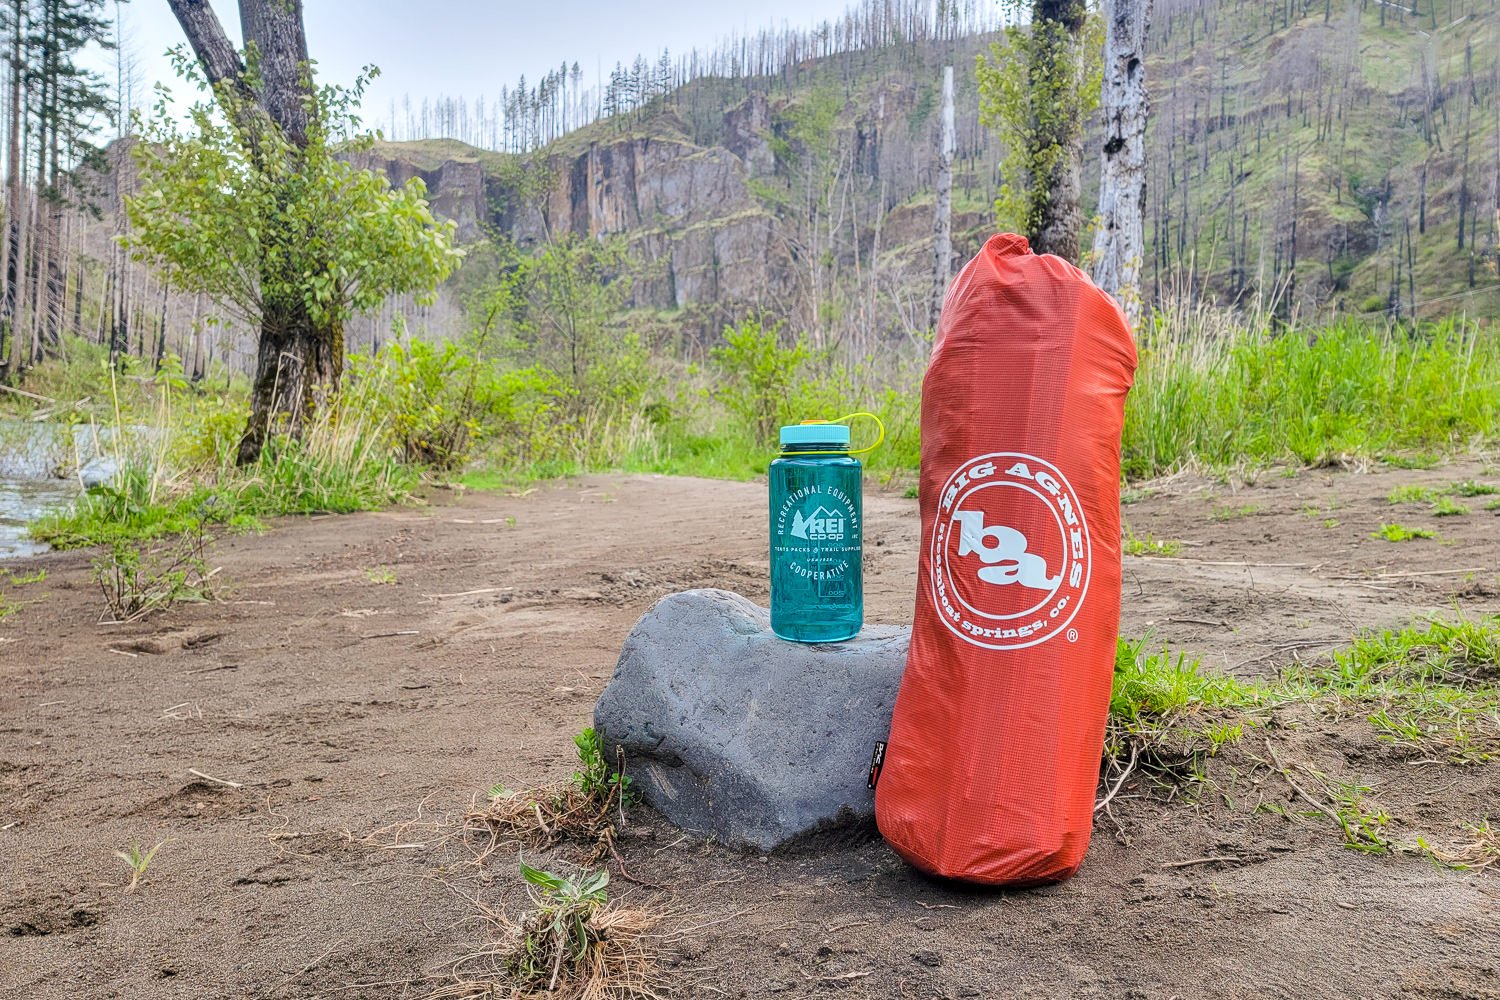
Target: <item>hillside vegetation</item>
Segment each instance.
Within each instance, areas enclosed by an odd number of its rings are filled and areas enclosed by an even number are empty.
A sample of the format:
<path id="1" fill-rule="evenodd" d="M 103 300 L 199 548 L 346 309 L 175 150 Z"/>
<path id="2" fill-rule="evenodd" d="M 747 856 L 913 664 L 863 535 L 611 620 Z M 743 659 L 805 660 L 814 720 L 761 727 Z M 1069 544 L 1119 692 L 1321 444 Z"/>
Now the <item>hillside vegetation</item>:
<path id="1" fill-rule="evenodd" d="M 1146 295 L 1156 301 L 1203 293 L 1222 303 L 1256 302 L 1279 315 L 1500 316 L 1497 228 L 1500 220 L 1500 18 L 1494 0 L 1420 0 L 1415 10 L 1388 3 L 1249 5 L 1228 0 L 1167 0 L 1155 10 L 1147 75 L 1152 96 Z M 482 193 L 470 182 L 472 239 L 486 221 L 526 245 L 563 232 L 619 233 L 669 272 L 741 265 L 750 271 L 730 282 L 681 281 L 679 272 L 642 285 L 633 304 L 655 308 L 707 307 L 710 332 L 738 306 L 791 303 L 794 322 L 832 338 L 878 338 L 923 328 L 926 317 L 915 305 L 930 275 L 931 193 L 940 67 L 952 63 L 958 75 L 955 205 L 960 252 L 971 252 L 994 224 L 989 208 L 999 188 L 1000 148 L 978 121 L 973 66 L 990 35 L 913 40 L 798 62 L 777 74 L 696 78 L 634 111 L 593 122 L 527 154 L 495 155 L 444 139 L 381 144 L 381 157 L 425 172 L 438 200 L 453 192 L 441 171 L 471 162 L 485 174 Z M 663 196 L 667 176 L 716 194 L 710 199 Z M 1098 144 L 1089 143 L 1085 205 L 1094 198 Z"/>

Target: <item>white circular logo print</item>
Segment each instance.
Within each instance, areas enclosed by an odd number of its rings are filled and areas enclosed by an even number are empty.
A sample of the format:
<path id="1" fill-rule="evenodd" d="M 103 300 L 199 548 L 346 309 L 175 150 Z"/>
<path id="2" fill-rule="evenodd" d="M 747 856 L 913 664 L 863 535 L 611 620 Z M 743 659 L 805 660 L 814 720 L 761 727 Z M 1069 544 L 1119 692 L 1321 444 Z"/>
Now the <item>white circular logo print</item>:
<path id="1" fill-rule="evenodd" d="M 991 649 L 1019 649 L 1037 645 L 1063 633 L 1073 642 L 1077 631 L 1067 628 L 1083 605 L 1091 574 L 1091 545 L 1082 506 L 1070 484 L 1054 465 L 1031 455 L 1005 452 L 979 456 L 957 467 L 942 489 L 931 541 L 931 598 L 942 622 L 968 643 Z"/>

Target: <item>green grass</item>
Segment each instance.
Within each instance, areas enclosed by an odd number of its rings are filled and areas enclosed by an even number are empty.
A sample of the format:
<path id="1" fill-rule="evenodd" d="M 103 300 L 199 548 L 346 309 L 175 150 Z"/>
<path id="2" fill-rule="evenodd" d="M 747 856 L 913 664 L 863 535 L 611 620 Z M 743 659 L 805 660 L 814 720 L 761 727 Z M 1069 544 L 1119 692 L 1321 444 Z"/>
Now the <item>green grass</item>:
<path id="1" fill-rule="evenodd" d="M 1392 542 L 1404 542 L 1419 539 L 1434 539 L 1438 537 L 1437 532 L 1423 528 L 1412 528 L 1396 523 L 1382 523 L 1379 529 L 1371 537 Z"/>
<path id="2" fill-rule="evenodd" d="M 1215 508 L 1211 513 L 1211 519 L 1216 522 L 1226 522 L 1252 516 L 1261 513 L 1264 509 L 1263 505 L 1257 504 L 1247 504 L 1234 507 Z"/>
<path id="3" fill-rule="evenodd" d="M 432 397 L 478 364 L 484 405 L 471 415 L 478 458 L 466 469 L 436 473 L 475 489 L 514 488 L 539 479 L 596 471 L 625 471 L 747 480 L 763 477 L 776 451 L 774 434 L 746 414 L 765 411 L 776 422 L 873 410 L 886 424 L 885 442 L 861 458 L 872 483 L 907 482 L 920 457 L 920 361 L 867 360 L 849 368 L 789 346 L 784 334 L 777 351 L 791 381 L 766 386 L 765 397 L 725 395 L 722 386 L 737 377 L 726 365 L 759 365 L 754 357 L 733 362 L 721 351 L 705 366 L 648 357 L 641 382 L 628 391 L 588 403 L 562 378 L 537 366 L 519 370 L 502 359 L 467 360 L 435 348 L 352 362 L 342 415 L 324 419 L 299 442 L 271 448 L 253 468 L 236 469 L 231 460 L 246 406 L 241 383 L 188 387 L 172 370 L 106 375 L 98 348 L 70 344 L 66 361 L 40 366 L 27 384 L 90 403 L 70 410 L 69 418 L 168 428 L 161 439 L 117 443 L 124 470 L 116 481 L 34 525 L 33 534 L 61 548 L 177 535 L 206 511 L 235 530 L 250 530 L 274 516 L 369 510 L 412 498 L 425 474 L 403 443 L 446 412 L 447 396 Z M 1361 457 L 1414 464 L 1488 445 L 1500 437 L 1500 337 L 1494 330 L 1452 320 L 1410 330 L 1345 321 L 1323 329 L 1289 332 L 1203 307 L 1159 313 L 1140 335 L 1140 369 L 1126 406 L 1122 459 L 1127 477 L 1151 476 L 1190 466 L 1225 471 L 1284 463 L 1319 465 Z M 1430 503 L 1437 514 L 1461 513 L 1456 497 L 1487 496 L 1498 488 L 1473 480 L 1445 488 L 1413 487 L 1392 493 L 1392 503 Z M 1176 556 L 1181 542 L 1127 538 L 1127 553 Z M 1249 504 L 1213 511 L 1220 522 L 1256 513 Z M 1392 524 L 1382 538 L 1434 537 Z M 36 404 L 0 401 L 9 413 L 30 414 Z M 1123 504 L 1147 494 L 1126 489 Z"/>
<path id="4" fill-rule="evenodd" d="M 1174 557 L 1180 555 L 1183 547 L 1181 541 L 1155 538 L 1149 532 L 1144 538 L 1135 536 L 1133 532 L 1129 532 L 1123 542 L 1123 551 L 1125 555 L 1140 556 Z"/>
<path id="5" fill-rule="evenodd" d="M 1358 636 L 1351 646 L 1335 651 L 1325 663 L 1288 670 L 1283 677 L 1284 689 L 1291 695 L 1303 698 L 1329 697 L 1359 705 L 1382 740 L 1425 754 L 1441 756 L 1459 764 L 1489 759 L 1500 752 L 1500 618 L 1450 621 L 1435 619 L 1401 629 L 1368 632 Z"/>
<path id="6" fill-rule="evenodd" d="M 245 417 L 236 396 L 213 396 L 194 389 L 168 371 L 147 382 L 120 379 L 107 371 L 94 388 L 111 401 L 113 434 L 107 447 L 120 470 L 110 482 L 89 490 L 70 507 L 39 518 L 27 528 L 32 536 L 59 549 L 150 540 L 181 535 L 206 522 L 233 531 L 258 530 L 266 517 L 303 514 L 344 513 L 377 508 L 409 500 L 421 481 L 421 469 L 400 461 L 387 433 L 382 381 L 377 377 L 352 382 L 344 391 L 341 408 L 322 415 L 308 426 L 300 440 L 273 439 L 254 464 L 238 468 L 233 459 Z M 140 424 L 157 429 L 143 438 L 130 429 Z"/>
<path id="7" fill-rule="evenodd" d="M 1431 508 L 1434 516 L 1458 516 L 1470 513 L 1470 508 L 1458 501 L 1455 497 L 1478 497 L 1500 492 L 1500 488 L 1475 481 L 1454 482 L 1443 489 L 1415 484 L 1402 485 L 1392 490 L 1387 499 L 1390 504 L 1426 505 Z"/>
<path id="8" fill-rule="evenodd" d="M 1308 335 L 1248 328 L 1201 310 L 1188 316 L 1164 315 L 1141 334 L 1140 367 L 1128 402 L 1123 446 L 1126 471 L 1132 477 L 1155 475 L 1195 463 L 1211 467 L 1288 462 L 1315 466 L 1383 455 L 1407 465 L 1425 464 L 1435 454 L 1452 454 L 1500 436 L 1500 395 L 1492 390 L 1500 380 L 1500 334 L 1472 325 L 1450 320 L 1409 330 L 1345 321 Z"/>
<path id="9" fill-rule="evenodd" d="M 1394 489 L 1387 497 L 1387 501 L 1392 504 L 1429 504 L 1435 502 L 1440 496 L 1439 491 L 1433 488 L 1416 484 L 1405 484 Z"/>
<path id="10" fill-rule="evenodd" d="M 1174 656 L 1166 649 L 1154 653 L 1147 650 L 1147 638 L 1131 642 L 1123 638 L 1118 642 L 1110 707 L 1111 716 L 1129 726 L 1192 714 L 1205 709 L 1237 709 L 1259 704 L 1265 696 L 1259 688 L 1223 674 L 1203 670 L 1200 662 L 1181 653 Z"/>
<path id="11" fill-rule="evenodd" d="M 1149 651 L 1149 639 L 1118 641 L 1110 708 L 1112 754 L 1117 755 L 1132 739 L 1149 748 L 1174 747 L 1179 754 L 1211 754 L 1243 737 L 1244 726 L 1257 724 L 1266 709 L 1290 702 L 1317 703 L 1337 714 L 1353 712 L 1365 718 L 1378 738 L 1412 752 L 1464 765 L 1500 756 L 1500 618 L 1449 621 L 1435 618 L 1405 628 L 1360 633 L 1351 644 L 1314 663 L 1287 668 L 1276 678 L 1248 682 L 1206 669 L 1197 660 L 1180 653 Z"/>
<path id="12" fill-rule="evenodd" d="M 1463 482 L 1456 482 L 1449 487 L 1449 491 L 1454 495 L 1468 498 L 1491 495 L 1500 493 L 1500 486 L 1471 480 Z"/>
<path id="13" fill-rule="evenodd" d="M 1386 454 L 1378 456 L 1381 462 L 1392 467 L 1407 470 L 1428 470 L 1436 467 L 1443 461 L 1439 455 L 1415 453 L 1410 455 Z"/>
<path id="14" fill-rule="evenodd" d="M 1434 516 L 1458 516 L 1470 514 L 1470 509 L 1452 498 L 1444 496 L 1439 498 L 1434 502 L 1433 509 Z"/>

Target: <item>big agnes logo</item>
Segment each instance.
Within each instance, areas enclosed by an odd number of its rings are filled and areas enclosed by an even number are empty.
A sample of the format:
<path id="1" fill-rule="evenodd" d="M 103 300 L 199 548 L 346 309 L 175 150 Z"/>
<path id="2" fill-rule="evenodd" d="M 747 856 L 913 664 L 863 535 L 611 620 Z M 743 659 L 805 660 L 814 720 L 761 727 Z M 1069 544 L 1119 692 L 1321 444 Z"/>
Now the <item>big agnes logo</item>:
<path id="1" fill-rule="evenodd" d="M 943 624 L 965 641 L 990 649 L 1018 649 L 1036 645 L 1062 633 L 1077 638 L 1068 627 L 1082 606 L 1090 580 L 1091 552 L 1088 530 L 1079 499 L 1061 472 L 1045 460 L 1019 453 L 995 453 L 977 457 L 958 467 L 939 494 L 939 508 L 931 539 L 931 597 Z"/>

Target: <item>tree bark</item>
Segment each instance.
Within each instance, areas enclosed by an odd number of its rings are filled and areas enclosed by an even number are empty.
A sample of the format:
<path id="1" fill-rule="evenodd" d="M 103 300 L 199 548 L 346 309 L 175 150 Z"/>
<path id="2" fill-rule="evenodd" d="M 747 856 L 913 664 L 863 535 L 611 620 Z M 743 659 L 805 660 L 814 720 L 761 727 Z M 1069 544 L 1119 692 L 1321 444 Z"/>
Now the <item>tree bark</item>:
<path id="1" fill-rule="evenodd" d="M 955 151 L 955 125 L 953 68 L 949 66 L 943 69 L 940 143 L 937 162 L 934 233 L 934 280 L 928 320 L 929 329 L 935 330 L 951 274 L 952 264 L 952 214 L 951 210 L 952 164 Z"/>
<path id="2" fill-rule="evenodd" d="M 8 141 L 8 169 L 5 216 L 0 249 L 0 344 L 4 341 L 3 334 L 8 330 L 13 353 L 18 333 L 17 316 L 14 307 L 19 281 L 9 279 L 13 263 L 18 277 L 22 270 L 19 258 L 13 255 L 13 242 L 18 244 L 21 221 L 20 173 L 17 166 L 20 161 L 21 87 L 21 52 L 23 0 L 15 0 L 12 4 L 12 28 L 11 51 L 8 57 L 9 70 Z M 19 378 L 19 367 L 4 354 L 0 354 L 0 362 L 5 365 L 8 379 Z"/>
<path id="3" fill-rule="evenodd" d="M 18 378 L 24 365 L 28 360 L 31 332 L 27 317 L 29 273 L 29 252 L 28 239 L 32 213 L 30 203 L 31 199 L 17 166 L 13 183 L 16 229 L 13 269 L 14 276 L 10 302 L 10 320 L 11 340 L 9 374 L 12 379 Z"/>
<path id="4" fill-rule="evenodd" d="M 1099 227 L 1094 237 L 1093 280 L 1118 300 L 1133 328 L 1139 320 L 1142 309 L 1140 274 L 1145 252 L 1143 220 L 1146 197 L 1146 164 L 1145 137 L 1149 113 L 1149 100 L 1145 83 L 1145 46 L 1151 11 L 1151 0 L 1105 0 L 1106 32 L 1103 91 L 1104 136 L 1099 203 Z"/>
<path id="5" fill-rule="evenodd" d="M 312 92 L 309 60 L 303 20 L 303 0 L 239 0 L 242 35 L 257 72 L 259 86 L 254 88 L 258 102 L 289 142 L 301 149 L 307 145 L 308 114 Z"/>
<path id="6" fill-rule="evenodd" d="M 1026 235 L 1036 253 L 1050 253 L 1074 262 L 1078 260 L 1081 227 L 1082 140 L 1083 122 L 1058 115 L 1051 122 L 1040 125 L 1036 137 L 1042 149 L 1056 145 L 1059 154 L 1047 176 L 1031 179 L 1047 193 L 1041 205 L 1035 233 Z M 1075 57 L 1073 53 L 1086 22 L 1087 10 L 1084 0 L 1035 0 L 1033 8 L 1033 29 L 1041 40 L 1033 54 L 1031 73 L 1036 91 L 1046 92 L 1054 85 L 1057 74 L 1068 73 Z"/>
<path id="7" fill-rule="evenodd" d="M 244 79 L 244 65 L 207 0 L 168 0 L 168 4 L 183 30 L 210 83 L 214 85 L 228 84 L 242 97 L 253 99 L 253 95 Z"/>
<path id="8" fill-rule="evenodd" d="M 253 159 L 264 155 L 260 130 L 274 127 L 294 151 L 307 147 L 309 118 L 314 99 L 301 0 L 239 0 L 240 26 L 255 74 L 248 74 L 207 0 L 168 0 L 171 7 L 212 84 L 228 89 L 235 107 L 233 121 Z M 315 322 L 297 293 L 300 275 L 278 271 L 275 253 L 263 253 L 261 277 L 262 307 L 255 379 L 251 394 L 251 413 L 236 456 L 240 465 L 255 463 L 269 437 L 276 434 L 299 435 L 308 418 L 328 405 L 337 392 L 342 373 L 344 346 L 341 325 Z M 266 233 L 266 246 L 288 235 Z"/>
<path id="9" fill-rule="evenodd" d="M 198 384 L 204 378 L 204 362 L 203 349 L 204 333 L 202 315 L 202 293 L 198 293 L 194 299 L 193 311 L 191 323 L 191 343 L 189 365 L 189 376 L 193 384 Z"/>

